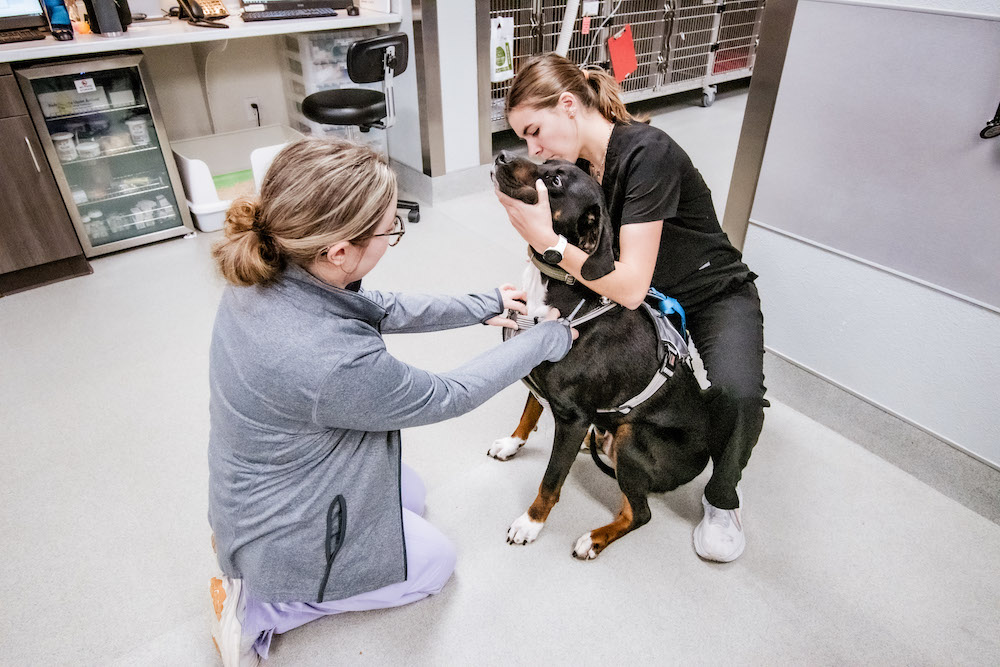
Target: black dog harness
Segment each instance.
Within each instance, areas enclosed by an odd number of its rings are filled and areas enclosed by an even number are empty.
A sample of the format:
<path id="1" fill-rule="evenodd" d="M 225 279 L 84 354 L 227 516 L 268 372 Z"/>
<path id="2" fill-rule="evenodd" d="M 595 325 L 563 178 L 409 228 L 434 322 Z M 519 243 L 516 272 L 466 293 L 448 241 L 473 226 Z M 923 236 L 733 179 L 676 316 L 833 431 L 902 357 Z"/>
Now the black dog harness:
<path id="1" fill-rule="evenodd" d="M 659 368 L 643 391 L 616 407 L 596 410 L 600 413 L 612 413 L 627 414 L 653 396 L 675 372 L 680 363 L 689 368 L 693 368 L 686 335 L 677 330 L 666 314 L 644 301 L 642 307 L 652 320 L 660 343 L 658 353 L 660 364 Z M 622 306 L 603 296 L 599 306 L 578 317 L 577 314 L 586 302 L 583 299 L 566 319 L 571 326 L 578 326 Z M 519 329 L 529 328 L 537 324 L 537 318 L 524 317 L 510 309 L 507 316 L 517 322 Z M 547 405 L 535 383 L 528 377 L 522 379 L 542 405 Z M 662 301 L 662 294 L 652 288 L 646 297 Z M 512 334 L 509 329 L 503 328 L 503 339 L 507 340 Z M 558 280 L 558 276 L 546 274 Z M 556 267 L 546 266 L 561 271 Z"/>

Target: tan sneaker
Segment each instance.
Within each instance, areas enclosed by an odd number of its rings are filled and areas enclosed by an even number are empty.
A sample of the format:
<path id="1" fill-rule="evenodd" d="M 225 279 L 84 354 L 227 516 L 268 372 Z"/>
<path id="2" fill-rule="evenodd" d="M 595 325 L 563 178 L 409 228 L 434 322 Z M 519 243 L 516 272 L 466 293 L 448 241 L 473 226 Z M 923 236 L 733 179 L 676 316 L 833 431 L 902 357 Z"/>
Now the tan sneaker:
<path id="1" fill-rule="evenodd" d="M 213 608 L 212 619 L 212 638 L 221 657 L 224 667 L 257 667 L 260 663 L 260 658 L 254 647 L 255 639 L 243 637 L 242 622 L 245 616 L 245 601 L 242 591 L 242 580 L 230 578 L 223 574 L 221 578 L 212 578 L 210 584 L 210 594 Z"/>

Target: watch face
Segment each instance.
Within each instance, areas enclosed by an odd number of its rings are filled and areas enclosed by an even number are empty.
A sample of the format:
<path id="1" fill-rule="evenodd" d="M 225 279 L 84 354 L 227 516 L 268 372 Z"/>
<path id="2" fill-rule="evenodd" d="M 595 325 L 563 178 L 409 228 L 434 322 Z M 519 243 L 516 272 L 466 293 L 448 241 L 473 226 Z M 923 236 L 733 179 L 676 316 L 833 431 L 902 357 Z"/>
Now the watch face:
<path id="1" fill-rule="evenodd" d="M 552 249 L 547 249 L 543 254 L 543 258 L 547 263 L 552 264 L 558 264 L 562 259 L 562 255 L 559 251 Z"/>

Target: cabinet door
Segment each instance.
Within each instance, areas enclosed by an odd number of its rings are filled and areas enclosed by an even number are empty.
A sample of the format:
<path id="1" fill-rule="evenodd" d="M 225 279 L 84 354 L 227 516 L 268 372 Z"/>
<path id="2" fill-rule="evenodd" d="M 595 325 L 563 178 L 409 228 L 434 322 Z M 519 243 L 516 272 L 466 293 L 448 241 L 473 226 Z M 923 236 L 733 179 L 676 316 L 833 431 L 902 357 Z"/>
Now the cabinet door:
<path id="1" fill-rule="evenodd" d="M 13 76 L 0 76 L 0 118 L 4 118 L 19 115 L 26 115 L 27 111 L 21 93 Z"/>
<path id="2" fill-rule="evenodd" d="M 16 116 L 0 120 L 0 194 L 0 273 L 6 273 L 82 254 L 82 249 L 76 237 L 70 219 L 39 142 L 33 125 L 28 116 Z"/>

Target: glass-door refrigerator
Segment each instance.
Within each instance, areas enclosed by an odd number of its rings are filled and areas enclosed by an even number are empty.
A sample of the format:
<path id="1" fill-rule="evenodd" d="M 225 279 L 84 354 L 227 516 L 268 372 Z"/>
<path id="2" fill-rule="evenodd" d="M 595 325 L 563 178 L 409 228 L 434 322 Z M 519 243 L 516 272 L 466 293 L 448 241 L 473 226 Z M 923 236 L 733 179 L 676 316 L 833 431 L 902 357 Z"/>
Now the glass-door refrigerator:
<path id="1" fill-rule="evenodd" d="M 141 66 L 142 54 L 131 54 L 37 65 L 16 70 L 18 81 L 86 255 L 91 257 L 193 232 L 181 184 L 162 125 L 159 110 Z"/>

